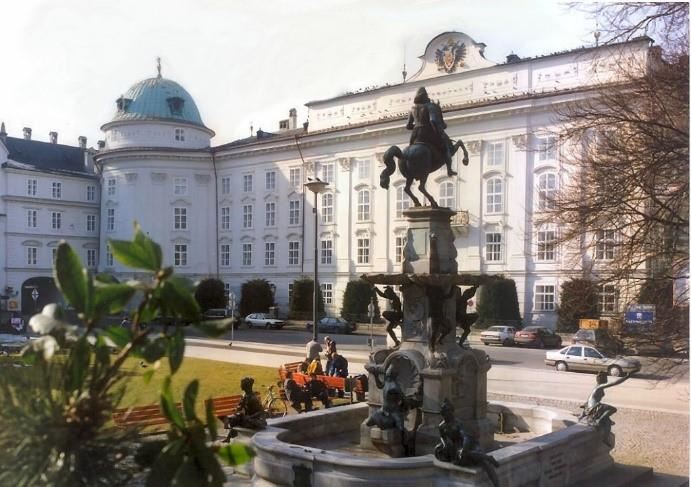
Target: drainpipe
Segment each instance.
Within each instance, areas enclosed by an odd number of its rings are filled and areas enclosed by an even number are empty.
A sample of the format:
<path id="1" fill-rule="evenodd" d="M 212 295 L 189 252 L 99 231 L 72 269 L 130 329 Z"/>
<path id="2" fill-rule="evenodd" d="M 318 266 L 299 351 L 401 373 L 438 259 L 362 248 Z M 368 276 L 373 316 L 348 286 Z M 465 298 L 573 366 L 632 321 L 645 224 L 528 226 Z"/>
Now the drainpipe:
<path id="1" fill-rule="evenodd" d="M 214 229 L 215 227 L 215 240 L 216 270 L 215 274 L 217 279 L 220 279 L 220 267 L 219 238 L 219 224 L 218 193 L 217 176 L 217 172 L 215 156 L 213 149 L 212 148 L 211 153 L 212 164 L 214 175 L 214 196 L 215 218 Z"/>

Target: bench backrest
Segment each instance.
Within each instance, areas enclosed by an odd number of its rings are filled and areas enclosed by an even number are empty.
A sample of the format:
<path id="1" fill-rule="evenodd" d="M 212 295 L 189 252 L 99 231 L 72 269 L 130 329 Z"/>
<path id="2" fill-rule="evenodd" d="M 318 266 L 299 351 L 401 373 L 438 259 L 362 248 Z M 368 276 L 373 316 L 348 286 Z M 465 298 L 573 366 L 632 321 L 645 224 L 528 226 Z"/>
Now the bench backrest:
<path id="1" fill-rule="evenodd" d="M 210 401 L 213 406 L 215 416 L 219 418 L 235 414 L 242 398 L 241 394 L 236 395 L 216 397 L 205 400 L 205 405 L 206 407 Z M 255 391 L 256 396 L 260 399 L 260 392 Z"/>
<path id="2" fill-rule="evenodd" d="M 150 426 L 166 424 L 169 422 L 162 412 L 159 404 L 153 404 L 151 405 L 117 409 L 113 411 L 112 416 L 113 420 L 116 425 L 121 427 L 138 426 Z M 178 410 L 182 411 L 181 403 L 174 404 Z"/>

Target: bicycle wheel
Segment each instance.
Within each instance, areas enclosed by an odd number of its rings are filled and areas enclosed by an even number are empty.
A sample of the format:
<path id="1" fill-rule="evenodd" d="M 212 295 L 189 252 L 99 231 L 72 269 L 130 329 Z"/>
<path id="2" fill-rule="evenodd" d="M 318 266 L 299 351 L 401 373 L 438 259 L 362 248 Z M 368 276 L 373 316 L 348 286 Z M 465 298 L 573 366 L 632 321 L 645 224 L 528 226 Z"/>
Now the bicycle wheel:
<path id="1" fill-rule="evenodd" d="M 269 417 L 272 418 L 277 418 L 284 417 L 287 413 L 287 404 L 283 399 L 279 398 L 273 398 L 269 403 L 266 409 Z"/>

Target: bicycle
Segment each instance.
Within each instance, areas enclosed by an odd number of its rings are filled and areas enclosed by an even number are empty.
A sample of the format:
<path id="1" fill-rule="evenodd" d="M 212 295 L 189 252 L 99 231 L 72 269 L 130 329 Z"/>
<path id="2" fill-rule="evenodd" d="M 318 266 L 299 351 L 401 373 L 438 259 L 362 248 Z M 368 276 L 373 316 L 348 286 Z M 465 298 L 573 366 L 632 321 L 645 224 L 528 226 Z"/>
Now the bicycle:
<path id="1" fill-rule="evenodd" d="M 262 402 L 262 406 L 265 412 L 267 418 L 280 418 L 286 416 L 288 411 L 288 406 L 286 401 L 279 395 L 275 395 L 274 392 L 275 385 L 269 385 L 264 401 Z"/>

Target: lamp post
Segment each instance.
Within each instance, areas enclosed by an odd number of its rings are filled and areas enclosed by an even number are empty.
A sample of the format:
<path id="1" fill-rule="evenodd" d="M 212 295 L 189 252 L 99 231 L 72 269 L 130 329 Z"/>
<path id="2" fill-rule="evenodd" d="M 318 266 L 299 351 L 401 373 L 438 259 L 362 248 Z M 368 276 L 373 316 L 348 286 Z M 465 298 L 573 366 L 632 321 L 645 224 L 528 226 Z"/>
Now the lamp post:
<path id="1" fill-rule="evenodd" d="M 315 229 L 314 230 L 314 261 L 313 300 L 313 340 L 316 342 L 318 338 L 318 262 L 318 214 L 317 210 L 318 200 L 318 194 L 322 192 L 328 187 L 328 183 L 322 181 L 318 178 L 312 179 L 308 178 L 309 182 L 304 185 L 309 190 L 314 193 L 314 204 L 313 208 Z"/>

